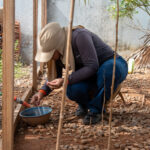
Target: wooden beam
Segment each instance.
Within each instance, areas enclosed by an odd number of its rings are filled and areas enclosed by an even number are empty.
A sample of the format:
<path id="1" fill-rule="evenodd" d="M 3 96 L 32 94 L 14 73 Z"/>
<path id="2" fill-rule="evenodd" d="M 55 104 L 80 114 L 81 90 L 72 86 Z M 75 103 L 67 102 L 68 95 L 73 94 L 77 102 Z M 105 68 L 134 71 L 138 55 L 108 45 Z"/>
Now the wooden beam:
<path id="1" fill-rule="evenodd" d="M 72 36 L 72 26 L 73 22 L 74 10 L 75 0 L 71 0 L 70 16 L 68 28 L 67 42 L 66 53 L 66 72 L 63 85 L 63 91 L 62 96 L 61 107 L 60 111 L 59 122 L 57 136 L 56 146 L 56 150 L 59 150 L 60 149 L 60 145 L 61 133 L 63 121 L 64 115 L 64 111 L 65 103 L 66 95 L 67 83 L 68 79 L 69 63 L 69 53 L 70 47 Z"/>
<path id="2" fill-rule="evenodd" d="M 35 57 L 37 50 L 37 35 L 38 21 L 38 0 L 33 0 L 33 72 L 32 76 L 33 74 L 32 78 L 33 84 L 33 89 L 36 90 L 37 90 L 37 62 L 35 61 Z"/>
<path id="3" fill-rule="evenodd" d="M 41 30 L 47 23 L 47 0 L 42 0 L 41 3 Z M 45 63 L 40 63 L 40 74 L 43 74 L 44 64 Z"/>
<path id="4" fill-rule="evenodd" d="M 110 107 L 109 122 L 109 134 L 108 141 L 108 145 L 107 149 L 110 150 L 111 148 L 111 132 L 112 124 L 111 126 L 112 118 L 112 107 L 113 101 L 112 103 L 113 98 L 113 94 L 114 88 L 115 78 L 116 64 L 116 56 L 118 48 L 118 32 L 119 18 L 119 0 L 117 0 L 117 10 L 116 25 L 116 40 L 115 44 L 114 59 L 113 69 L 112 80 L 111 90 L 110 103 Z"/>
<path id="5" fill-rule="evenodd" d="M 13 96 L 14 84 L 14 63 L 13 59 L 14 53 L 14 31 L 15 13 L 15 4 L 14 0 L 3 0 L 4 4 L 3 23 L 3 57 L 2 55 L 3 61 L 3 87 L 2 104 L 2 131 L 3 129 L 2 135 L 3 139 L 2 140 L 2 149 L 5 150 L 13 150 L 13 144 L 14 140 L 13 133 L 13 100 L 14 94 Z"/>
<path id="6" fill-rule="evenodd" d="M 2 138 L 0 138 L 0 150 L 2 150 Z"/>
<path id="7" fill-rule="evenodd" d="M 41 3 L 42 3 L 41 6 L 41 30 L 47 23 L 47 0 L 42 0 Z"/>
<path id="8" fill-rule="evenodd" d="M 47 23 L 47 0 L 45 0 L 45 26 Z"/>
<path id="9" fill-rule="evenodd" d="M 24 106 L 20 104 L 17 104 L 17 106 L 14 112 L 14 133 L 15 133 L 18 123 L 20 119 L 19 114 L 24 108 Z M 27 101 L 28 103 L 28 100 L 32 94 L 32 87 L 30 87 L 30 88 L 26 90 L 26 91 L 21 98 L 22 101 Z"/>
<path id="10" fill-rule="evenodd" d="M 41 0 L 41 30 L 43 28 L 45 24 L 44 20 L 45 16 L 45 8 L 44 10 L 45 6 L 45 0 Z"/>

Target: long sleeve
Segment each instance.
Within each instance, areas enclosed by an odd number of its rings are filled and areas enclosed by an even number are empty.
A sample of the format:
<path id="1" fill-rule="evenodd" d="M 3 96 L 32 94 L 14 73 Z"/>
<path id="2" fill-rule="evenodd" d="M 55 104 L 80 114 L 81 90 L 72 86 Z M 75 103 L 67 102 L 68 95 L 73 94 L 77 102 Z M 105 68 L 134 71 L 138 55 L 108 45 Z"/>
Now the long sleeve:
<path id="1" fill-rule="evenodd" d="M 62 76 L 62 69 L 64 66 L 61 61 L 60 59 L 55 62 L 56 64 L 57 78 L 61 78 Z M 47 86 L 46 82 L 47 84 L 47 79 L 45 83 L 40 89 L 41 90 L 43 90 L 44 96 L 48 96 L 46 95 L 50 94 L 51 91 L 52 93 L 52 89 L 49 88 L 49 86 Z"/>
<path id="2" fill-rule="evenodd" d="M 78 82 L 86 79 L 92 76 L 97 72 L 99 65 L 98 59 L 97 56 L 96 50 L 93 43 L 92 38 L 89 33 L 88 33 L 84 31 L 79 33 L 77 34 L 79 35 L 77 35 L 75 43 L 80 55 L 83 66 L 84 67 L 82 67 L 74 72 L 69 76 L 69 84 L 77 83 Z M 76 63 L 78 63 L 77 61 Z M 75 58 L 76 60 L 76 57 Z"/>
<path id="3" fill-rule="evenodd" d="M 49 88 L 50 87 L 46 85 L 47 80 L 44 85 L 39 89 L 44 91 L 44 96 L 46 96 L 51 92 L 53 91 Z"/>

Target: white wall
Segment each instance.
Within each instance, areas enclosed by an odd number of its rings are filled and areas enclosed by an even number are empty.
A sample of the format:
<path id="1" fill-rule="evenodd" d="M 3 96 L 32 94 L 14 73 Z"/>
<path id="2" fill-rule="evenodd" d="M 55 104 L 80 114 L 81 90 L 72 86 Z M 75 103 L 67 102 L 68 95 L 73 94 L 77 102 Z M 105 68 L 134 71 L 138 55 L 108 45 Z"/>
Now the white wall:
<path id="1" fill-rule="evenodd" d="M 74 21 L 74 25 L 81 24 L 83 25 L 90 30 L 96 33 L 105 41 L 111 45 L 114 45 L 115 37 L 115 20 L 111 18 L 110 14 L 108 13 L 107 9 L 109 2 L 108 0 L 104 1 L 100 0 L 89 0 L 89 3 L 85 5 L 83 0 L 76 0 L 75 8 Z M 129 49 L 127 48 L 135 49 L 141 45 L 143 41 L 139 39 L 142 35 L 143 37 L 143 32 L 134 29 L 128 26 L 128 24 L 133 25 L 134 22 L 136 25 L 136 21 L 133 22 L 133 21 L 127 18 L 125 19 L 120 19 L 119 28 L 119 44 L 121 49 Z M 56 21 L 60 23 L 62 25 L 67 25 L 68 23 L 69 14 L 70 10 L 70 6 L 69 4 L 70 0 L 52 0 L 48 1 L 48 20 L 49 22 Z M 149 16 L 145 13 L 141 11 L 140 12 L 139 14 L 135 16 L 135 20 L 138 19 L 145 28 L 149 28 L 150 30 L 150 20 Z"/>
<path id="2" fill-rule="evenodd" d="M 74 21 L 74 25 L 76 25 L 80 24 L 97 34 L 106 42 L 110 45 L 114 47 L 115 39 L 115 20 L 112 19 L 109 14 L 107 10 L 107 7 L 109 3 L 109 0 L 89 0 L 89 4 L 85 5 L 83 0 L 76 0 L 75 6 Z M 33 0 L 16 0 L 16 20 L 20 21 L 21 25 L 22 49 L 21 49 L 23 57 L 26 63 L 30 63 L 32 59 L 32 41 L 33 29 L 32 31 L 33 25 L 33 15 L 32 17 L 33 11 Z M 134 22 L 129 19 L 120 19 L 119 28 L 119 41 L 120 49 L 124 50 L 131 49 L 136 49 L 140 46 L 141 46 L 143 41 L 139 39 L 143 36 L 143 32 L 134 29 L 128 26 L 128 24 L 132 25 L 137 23 L 134 20 Z M 70 0 L 48 0 L 48 22 L 54 22 L 52 21 L 59 22 L 62 26 L 66 26 L 68 25 L 68 21 L 70 9 Z M 143 27 L 148 28 L 150 29 L 150 17 L 146 14 L 143 12 L 141 10 L 139 14 L 135 16 L 135 20 L 137 19 L 138 19 L 140 23 Z M 39 0 L 39 24 L 38 28 L 40 32 L 41 1 L 42 0 Z M 2 1 L 0 1 L 0 7 L 2 7 Z"/>
<path id="3" fill-rule="evenodd" d="M 29 64 L 32 62 L 32 58 L 33 42 L 33 0 L 15 0 L 15 20 L 19 21 L 20 22 L 21 30 L 21 54 L 23 58 L 22 60 L 26 63 Z M 38 19 L 39 24 L 38 26 L 38 30 L 40 30 L 40 25 L 41 19 L 40 21 L 41 11 L 41 1 L 39 0 L 39 4 Z M 0 1 L 0 7 L 3 7 L 3 1 Z"/>

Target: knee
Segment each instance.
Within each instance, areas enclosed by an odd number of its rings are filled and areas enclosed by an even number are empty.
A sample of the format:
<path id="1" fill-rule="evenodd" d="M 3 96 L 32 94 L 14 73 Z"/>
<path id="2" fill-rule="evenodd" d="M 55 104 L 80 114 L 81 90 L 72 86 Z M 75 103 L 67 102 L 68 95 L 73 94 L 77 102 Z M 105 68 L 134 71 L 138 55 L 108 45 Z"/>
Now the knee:
<path id="1" fill-rule="evenodd" d="M 72 85 L 68 85 L 67 90 L 67 95 L 69 99 L 77 101 L 82 97 L 83 97 L 84 94 L 87 94 L 87 92 L 85 88 L 81 87 L 82 86 L 78 84 L 74 84 Z"/>

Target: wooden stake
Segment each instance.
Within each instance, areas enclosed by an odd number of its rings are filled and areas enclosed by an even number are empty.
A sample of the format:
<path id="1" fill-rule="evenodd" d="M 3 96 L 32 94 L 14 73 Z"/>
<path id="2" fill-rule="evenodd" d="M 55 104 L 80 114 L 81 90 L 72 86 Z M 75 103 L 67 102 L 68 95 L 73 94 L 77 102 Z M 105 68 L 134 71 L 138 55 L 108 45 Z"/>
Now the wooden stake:
<path id="1" fill-rule="evenodd" d="M 41 3 L 42 3 L 41 6 L 41 30 L 47 23 L 47 0 L 42 0 Z M 40 63 L 40 73 L 38 74 L 43 74 L 44 64 L 45 63 Z"/>
<path id="2" fill-rule="evenodd" d="M 104 98 L 102 110 L 102 127 L 104 124 L 104 109 L 106 100 L 105 89 L 106 88 L 105 81 L 105 77 L 104 78 Z M 104 75 L 105 76 L 105 73 Z"/>
<path id="3" fill-rule="evenodd" d="M 111 128 L 112 114 L 112 102 L 113 98 L 114 84 L 115 77 L 116 63 L 116 54 L 118 46 L 118 29 L 119 15 L 119 0 L 117 0 L 117 12 L 116 27 L 116 39 L 115 50 L 114 57 L 113 72 L 112 81 L 111 92 L 110 105 L 110 109 L 109 124 L 109 130 L 108 145 L 108 150 L 110 150 L 111 142 Z"/>
<path id="4" fill-rule="evenodd" d="M 142 98 L 142 103 L 141 107 L 142 109 L 145 104 L 146 100 L 145 99 L 145 95 L 143 95 Z"/>
<path id="5" fill-rule="evenodd" d="M 45 26 L 47 23 L 47 0 L 45 0 Z"/>
<path id="6" fill-rule="evenodd" d="M 42 3 L 41 6 L 41 30 L 47 23 L 47 0 L 42 0 L 41 3 Z"/>
<path id="7" fill-rule="evenodd" d="M 45 12 L 45 8 L 44 10 L 45 6 L 45 0 L 41 0 L 41 30 L 44 26 L 45 24 L 44 17 L 45 19 L 45 14 L 44 16 Z"/>
<path id="8" fill-rule="evenodd" d="M 74 6 L 75 0 L 71 0 L 70 16 L 70 20 L 68 28 L 67 44 L 66 55 L 66 74 L 64 79 L 63 88 L 62 98 L 61 107 L 59 120 L 59 124 L 58 128 L 57 137 L 56 150 L 59 150 L 60 144 L 60 139 L 62 126 L 63 122 L 64 114 L 64 107 L 66 95 L 67 82 L 68 78 L 69 62 L 69 51 L 71 44 L 72 30 L 73 18 L 74 10 Z"/>
<path id="9" fill-rule="evenodd" d="M 13 60 L 14 54 L 14 31 L 15 13 L 15 1 L 13 0 L 3 0 L 4 4 L 3 23 L 3 57 L 2 55 L 3 61 L 3 88 L 2 103 L 3 101 L 2 108 L 2 131 L 3 129 L 2 136 L 2 149 L 5 150 L 13 150 L 14 137 L 13 136 L 13 100 L 14 94 L 13 96 L 14 84 L 14 58 Z"/>
<path id="10" fill-rule="evenodd" d="M 123 96 L 121 92 L 119 91 L 118 93 L 121 98 L 122 101 L 125 106 L 126 106 L 126 103 Z"/>
<path id="11" fill-rule="evenodd" d="M 35 57 L 37 50 L 37 35 L 38 21 L 38 0 L 33 0 L 33 72 L 32 76 L 33 86 L 33 90 L 37 90 L 37 62 L 35 61 Z"/>

